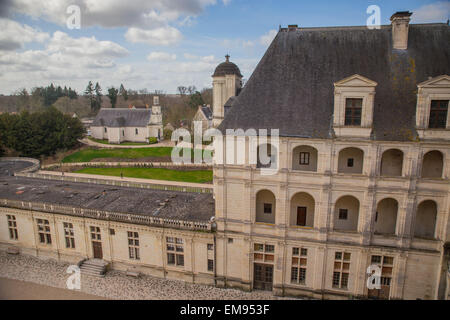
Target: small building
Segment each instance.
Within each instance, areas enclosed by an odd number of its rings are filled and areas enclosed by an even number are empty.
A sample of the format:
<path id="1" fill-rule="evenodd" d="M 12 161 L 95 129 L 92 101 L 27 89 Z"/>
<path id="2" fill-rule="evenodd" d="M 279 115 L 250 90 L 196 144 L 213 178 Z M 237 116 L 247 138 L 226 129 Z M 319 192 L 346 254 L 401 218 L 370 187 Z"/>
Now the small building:
<path id="1" fill-rule="evenodd" d="M 153 105 L 151 109 L 119 108 L 102 108 L 91 125 L 91 133 L 93 138 L 107 140 L 111 143 L 120 143 L 125 141 L 136 142 L 148 142 L 148 138 L 154 137 L 160 140 L 163 135 L 163 130 L 161 108 L 159 105 L 159 98 L 155 96 Z"/>
<path id="2" fill-rule="evenodd" d="M 200 121 L 202 124 L 202 133 L 208 129 L 212 127 L 213 121 L 213 113 L 211 107 L 208 105 L 200 105 L 197 112 L 193 118 L 192 129 L 193 133 L 194 131 L 194 121 Z"/>

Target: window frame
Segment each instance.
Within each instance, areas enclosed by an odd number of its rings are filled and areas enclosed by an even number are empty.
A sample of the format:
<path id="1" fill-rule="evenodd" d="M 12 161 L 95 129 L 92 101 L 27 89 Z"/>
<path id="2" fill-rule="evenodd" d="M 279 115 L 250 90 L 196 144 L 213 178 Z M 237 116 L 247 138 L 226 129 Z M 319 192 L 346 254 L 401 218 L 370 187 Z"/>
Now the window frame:
<path id="1" fill-rule="evenodd" d="M 69 222 L 63 222 L 64 235 L 65 241 L 66 249 L 75 249 L 75 240 L 73 224 Z"/>
<path id="2" fill-rule="evenodd" d="M 37 231 L 38 235 L 39 243 L 43 245 L 51 245 L 52 243 L 51 234 L 51 230 L 49 220 L 42 218 L 36 218 Z"/>
<path id="3" fill-rule="evenodd" d="M 362 119 L 363 109 L 364 99 L 360 98 L 346 97 L 345 99 L 344 120 L 344 126 L 351 127 L 361 127 L 362 123 Z M 359 106 L 355 106 L 353 103 L 350 107 L 348 102 L 355 102 L 358 101 Z M 359 111 L 359 117 L 355 116 L 355 112 Z M 351 111 L 351 116 L 348 116 L 348 111 Z"/>
<path id="4" fill-rule="evenodd" d="M 299 165 L 310 165 L 310 152 L 300 152 L 299 155 Z"/>
<path id="5" fill-rule="evenodd" d="M 12 215 L 8 214 L 7 217 L 7 223 L 8 227 L 9 235 L 10 240 L 18 240 L 18 234 L 17 221 L 15 215 Z"/>
<path id="6" fill-rule="evenodd" d="M 431 129 L 446 129 L 448 120 L 450 100 L 442 99 L 431 99 L 430 102 L 430 107 L 428 121 L 428 128 Z M 434 110 L 433 109 L 433 103 L 435 102 L 446 102 L 447 104 L 446 109 L 442 108 L 442 109 L 438 108 Z M 442 125 L 439 121 L 439 114 L 443 112 L 445 112 L 445 115 Z M 433 119 L 432 116 L 434 113 L 435 117 Z"/>

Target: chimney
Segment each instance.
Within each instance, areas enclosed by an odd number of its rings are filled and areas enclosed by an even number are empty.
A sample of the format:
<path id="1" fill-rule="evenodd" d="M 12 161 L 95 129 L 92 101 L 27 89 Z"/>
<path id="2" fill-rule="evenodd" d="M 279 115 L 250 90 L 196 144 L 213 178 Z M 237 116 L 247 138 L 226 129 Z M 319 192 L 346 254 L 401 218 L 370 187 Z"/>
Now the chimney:
<path id="1" fill-rule="evenodd" d="M 397 12 L 391 16 L 390 20 L 391 20 L 392 29 L 393 49 L 406 50 L 408 46 L 408 36 L 410 17 L 413 13 L 406 11 Z"/>
<path id="2" fill-rule="evenodd" d="M 144 105 L 146 106 L 146 109 L 149 109 L 149 104 Z"/>
<path id="3" fill-rule="evenodd" d="M 296 31 L 298 29 L 298 25 L 288 25 L 288 30 L 291 31 Z"/>

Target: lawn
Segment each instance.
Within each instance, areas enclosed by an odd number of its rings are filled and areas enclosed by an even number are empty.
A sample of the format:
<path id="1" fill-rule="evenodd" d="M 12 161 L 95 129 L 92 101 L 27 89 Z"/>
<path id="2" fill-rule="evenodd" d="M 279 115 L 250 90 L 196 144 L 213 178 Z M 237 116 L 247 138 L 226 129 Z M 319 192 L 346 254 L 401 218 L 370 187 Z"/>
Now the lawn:
<path id="1" fill-rule="evenodd" d="M 212 170 L 178 170 L 162 168 L 142 168 L 129 167 L 125 168 L 86 168 L 75 171 L 75 173 L 94 174 L 99 175 L 116 176 L 120 177 L 122 172 L 124 177 L 150 179 L 172 181 L 176 181 L 198 183 L 211 183 L 213 178 Z"/>
<path id="2" fill-rule="evenodd" d="M 110 144 L 108 140 L 104 139 L 97 139 L 90 137 L 88 137 L 88 139 L 94 142 L 95 142 L 108 145 L 116 145 L 114 144 Z M 119 144 L 122 145 L 128 145 L 132 146 L 139 145 L 149 145 L 149 143 L 141 142 L 123 142 Z"/>
<path id="3" fill-rule="evenodd" d="M 65 157 L 62 161 L 64 163 L 85 162 L 89 162 L 95 159 L 113 158 L 118 159 L 129 159 L 152 158 L 150 157 L 159 158 L 170 157 L 173 147 L 154 147 L 152 148 L 134 148 L 112 149 L 99 149 L 91 148 L 82 150 L 74 153 Z M 209 152 L 205 151 L 205 158 L 208 153 Z M 193 155 L 192 160 L 193 162 Z"/>

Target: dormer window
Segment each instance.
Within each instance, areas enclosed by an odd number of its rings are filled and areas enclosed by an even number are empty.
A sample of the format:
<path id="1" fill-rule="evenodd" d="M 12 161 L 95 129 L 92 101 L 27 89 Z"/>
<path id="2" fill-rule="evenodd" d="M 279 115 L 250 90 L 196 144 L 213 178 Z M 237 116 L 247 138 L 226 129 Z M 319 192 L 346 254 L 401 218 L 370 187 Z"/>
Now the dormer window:
<path id="1" fill-rule="evenodd" d="M 333 126 L 336 136 L 355 137 L 359 137 L 369 138 L 372 130 L 375 89 L 377 83 L 360 75 L 356 74 L 335 83 L 334 116 Z"/>
<path id="2" fill-rule="evenodd" d="M 362 107 L 363 99 L 348 98 L 346 99 L 345 120 L 345 126 L 359 126 L 361 125 L 361 121 Z"/>
<path id="3" fill-rule="evenodd" d="M 447 119 L 449 100 L 432 100 L 431 103 L 430 111 L 429 124 L 429 128 L 440 128 L 445 129 L 447 124 Z"/>
<path id="4" fill-rule="evenodd" d="M 448 110 L 449 109 L 450 93 L 450 76 L 446 75 L 442 75 L 434 78 L 430 78 L 426 81 L 418 84 L 418 89 L 416 113 L 416 126 L 420 139 L 450 139 L 450 118 Z"/>

